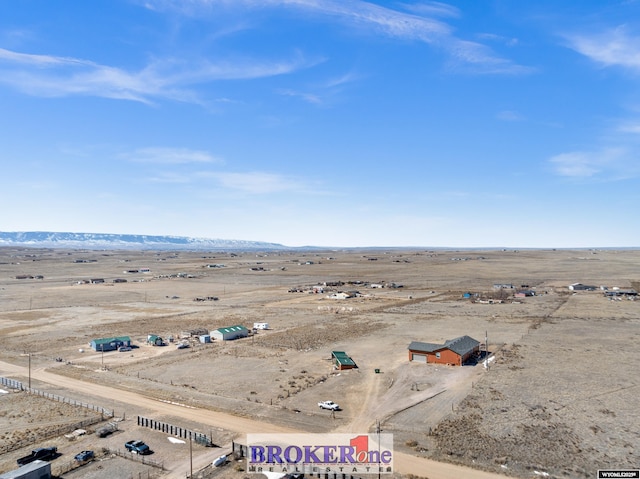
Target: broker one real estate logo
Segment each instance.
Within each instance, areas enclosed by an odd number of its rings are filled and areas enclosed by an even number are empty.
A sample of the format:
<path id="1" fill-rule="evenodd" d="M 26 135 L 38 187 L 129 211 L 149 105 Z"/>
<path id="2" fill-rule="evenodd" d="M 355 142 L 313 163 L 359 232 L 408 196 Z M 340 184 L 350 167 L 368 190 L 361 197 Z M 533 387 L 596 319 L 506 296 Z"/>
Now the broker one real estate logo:
<path id="1" fill-rule="evenodd" d="M 393 473 L 393 434 L 247 434 L 248 458 L 247 471 L 258 473 L 270 472 L 281 473 L 382 473 Z"/>

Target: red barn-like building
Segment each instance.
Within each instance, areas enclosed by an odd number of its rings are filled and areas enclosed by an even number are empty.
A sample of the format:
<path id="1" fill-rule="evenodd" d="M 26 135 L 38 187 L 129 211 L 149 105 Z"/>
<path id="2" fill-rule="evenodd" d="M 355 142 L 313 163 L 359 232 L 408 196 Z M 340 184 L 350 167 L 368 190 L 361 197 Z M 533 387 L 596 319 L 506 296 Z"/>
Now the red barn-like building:
<path id="1" fill-rule="evenodd" d="M 465 335 L 451 340 L 447 340 L 444 344 L 436 344 L 414 341 L 408 346 L 409 354 L 409 361 L 444 364 L 461 365 L 472 356 L 479 352 L 480 344 L 477 340 Z"/>

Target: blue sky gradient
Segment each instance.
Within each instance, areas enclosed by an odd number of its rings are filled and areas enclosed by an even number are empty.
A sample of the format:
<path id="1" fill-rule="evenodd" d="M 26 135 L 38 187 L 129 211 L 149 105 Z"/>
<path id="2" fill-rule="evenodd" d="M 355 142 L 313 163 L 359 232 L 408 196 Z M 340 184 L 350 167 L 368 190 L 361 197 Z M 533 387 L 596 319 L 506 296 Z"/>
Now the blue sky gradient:
<path id="1" fill-rule="evenodd" d="M 1 231 L 61 231 L 184 236 L 276 242 L 289 246 L 365 247 L 370 246 L 473 247 L 640 247 L 640 222 L 635 218 L 640 192 L 640 1 L 551 1 L 489 0 L 481 2 L 318 0 L 77 0 L 0 2 L 0 197 L 2 204 Z"/>

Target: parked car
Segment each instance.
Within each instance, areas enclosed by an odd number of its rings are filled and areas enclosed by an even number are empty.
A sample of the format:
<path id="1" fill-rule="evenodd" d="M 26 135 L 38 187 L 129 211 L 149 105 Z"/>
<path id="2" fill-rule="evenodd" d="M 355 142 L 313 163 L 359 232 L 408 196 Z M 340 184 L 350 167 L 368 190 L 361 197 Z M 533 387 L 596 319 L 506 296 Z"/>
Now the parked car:
<path id="1" fill-rule="evenodd" d="M 132 351 L 132 347 L 128 346 L 122 346 L 119 348 L 119 352 L 127 352 Z"/>
<path id="2" fill-rule="evenodd" d="M 37 460 L 47 461 L 58 457 L 57 447 L 53 446 L 51 447 L 47 447 L 37 448 L 33 450 L 29 455 L 17 459 L 18 466 L 22 466 L 30 463 Z"/>
<path id="3" fill-rule="evenodd" d="M 137 454 L 144 455 L 151 454 L 151 451 L 148 445 L 146 445 L 143 441 L 139 440 L 132 440 L 125 443 L 125 447 L 127 451 Z"/>
<path id="4" fill-rule="evenodd" d="M 335 403 L 332 401 L 323 401 L 318 403 L 318 405 L 321 409 L 325 409 L 329 410 L 336 411 L 340 409 L 339 405 Z"/>
<path id="5" fill-rule="evenodd" d="M 111 434 L 115 431 L 117 430 L 117 423 L 112 422 L 105 425 L 97 429 L 95 432 L 98 437 L 102 438 L 106 437 Z"/>
<path id="6" fill-rule="evenodd" d="M 89 450 L 85 450 L 75 455 L 74 459 L 78 462 L 82 463 L 87 462 L 93 459 L 94 459 L 95 455 L 94 456 L 94 451 Z"/>
<path id="7" fill-rule="evenodd" d="M 225 464 L 227 460 L 227 456 L 226 455 L 222 455 L 215 459 L 212 464 L 213 464 L 214 467 L 219 467 Z"/>

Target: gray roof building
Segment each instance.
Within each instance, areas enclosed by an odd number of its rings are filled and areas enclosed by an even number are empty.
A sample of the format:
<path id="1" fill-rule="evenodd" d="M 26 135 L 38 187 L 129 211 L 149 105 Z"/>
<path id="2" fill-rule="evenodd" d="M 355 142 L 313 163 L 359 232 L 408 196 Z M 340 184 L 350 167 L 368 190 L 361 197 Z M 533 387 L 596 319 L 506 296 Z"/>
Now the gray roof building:
<path id="1" fill-rule="evenodd" d="M 475 353 L 479 351 L 480 342 L 466 335 L 451 340 L 447 340 L 444 344 L 437 344 L 412 341 L 408 347 L 410 361 L 430 362 L 461 365 Z"/>
<path id="2" fill-rule="evenodd" d="M 416 351 L 431 352 L 444 349 L 448 349 L 462 356 L 463 356 L 479 347 L 480 342 L 466 335 L 450 340 L 446 340 L 444 344 L 437 344 L 414 341 L 410 344 L 408 349 Z"/>

